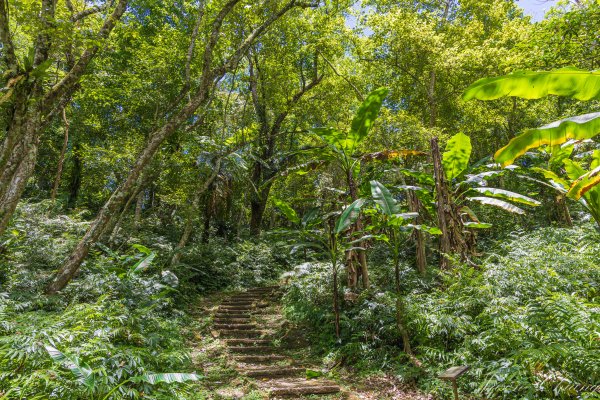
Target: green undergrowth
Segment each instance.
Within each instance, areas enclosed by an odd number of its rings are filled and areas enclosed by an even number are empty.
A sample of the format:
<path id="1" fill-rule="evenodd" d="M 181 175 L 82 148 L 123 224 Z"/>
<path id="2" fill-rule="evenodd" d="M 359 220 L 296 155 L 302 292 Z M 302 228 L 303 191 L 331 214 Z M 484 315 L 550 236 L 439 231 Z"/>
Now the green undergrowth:
<path id="1" fill-rule="evenodd" d="M 172 247 L 166 239 L 158 235 L 150 237 L 148 231 L 136 238 L 117 238 L 118 246 L 102 242 L 95 247 L 75 278 L 59 295 L 47 296 L 42 293 L 46 285 L 88 227 L 85 211 L 68 216 L 57 214 L 50 202 L 20 204 L 10 230 L 1 238 L 0 277 L 0 399 L 207 399 L 213 394 L 215 383 L 234 376 L 230 367 L 218 362 L 198 362 L 198 343 L 203 344 L 210 336 L 210 318 L 190 314 L 198 298 L 216 289 L 260 285 L 278 275 L 278 262 L 266 244 L 240 241 L 228 244 L 216 241 L 206 245 L 192 242 L 181 265 L 169 266 Z M 201 248 L 210 249 L 212 256 L 206 257 Z"/>
<path id="2" fill-rule="evenodd" d="M 293 321 L 311 330 L 312 351 L 327 364 L 339 365 L 355 374 L 367 375 L 387 372 L 440 397 L 448 396 L 448 386 L 435 377 L 438 373 L 453 365 L 468 365 L 472 368 L 459 382 L 461 391 L 480 397 L 508 399 L 599 398 L 593 391 L 600 386 L 600 286 L 600 235 L 591 224 L 578 228 L 545 228 L 532 232 L 516 232 L 487 249 L 487 256 L 479 261 L 479 268 L 459 265 L 447 272 L 432 272 L 425 278 L 419 277 L 409 265 L 404 265 L 402 273 L 403 298 L 406 310 L 405 317 L 416 357 L 423 362 L 423 368 L 416 368 L 405 356 L 395 322 L 392 268 L 381 254 L 370 261 L 374 287 L 361 293 L 356 301 L 343 301 L 342 334 L 339 341 L 335 339 L 332 321 L 330 267 L 325 263 L 306 263 L 297 267 L 284 299 L 286 314 Z"/>

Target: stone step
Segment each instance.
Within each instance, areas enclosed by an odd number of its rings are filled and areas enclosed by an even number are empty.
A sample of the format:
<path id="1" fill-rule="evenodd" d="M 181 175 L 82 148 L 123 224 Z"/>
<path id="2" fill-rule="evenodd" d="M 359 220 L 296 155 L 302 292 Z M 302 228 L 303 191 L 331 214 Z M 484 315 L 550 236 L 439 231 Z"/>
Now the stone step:
<path id="1" fill-rule="evenodd" d="M 249 377 L 258 378 L 268 378 L 266 379 L 281 377 L 297 376 L 305 373 L 306 369 L 299 367 L 289 367 L 273 366 L 271 367 L 261 367 L 257 368 L 241 369 L 241 373 Z"/>
<path id="2" fill-rule="evenodd" d="M 237 315 L 250 317 L 254 314 L 255 314 L 254 310 L 227 310 L 219 309 L 218 311 L 217 309 L 217 314 L 221 315 L 232 316 Z"/>
<path id="3" fill-rule="evenodd" d="M 229 301 L 224 301 L 220 304 L 223 306 L 250 306 L 254 305 L 257 301 L 236 300 L 235 300 L 227 300 Z"/>
<path id="4" fill-rule="evenodd" d="M 271 363 L 286 360 L 290 358 L 282 355 L 270 354 L 268 355 L 253 355 L 235 356 L 235 360 L 239 362 L 246 363 Z"/>
<path id="5" fill-rule="evenodd" d="M 262 290 L 273 290 L 278 289 L 281 287 L 277 285 L 273 285 L 271 286 L 264 286 L 252 288 L 250 288 L 246 290 L 247 292 L 251 291 Z"/>
<path id="6" fill-rule="evenodd" d="M 270 295 L 274 293 L 275 291 L 272 289 L 267 289 L 265 290 L 250 290 L 243 293 L 241 294 L 250 295 Z"/>
<path id="7" fill-rule="evenodd" d="M 220 311 L 215 314 L 214 313 L 214 318 L 216 319 L 225 318 L 223 319 L 233 318 L 250 319 L 251 317 L 251 313 L 245 312 L 226 312 Z"/>
<path id="8" fill-rule="evenodd" d="M 257 328 L 256 324 L 252 323 L 241 324 L 229 323 L 225 323 L 223 324 L 215 324 L 214 327 L 215 329 L 224 330 L 254 330 Z"/>
<path id="9" fill-rule="evenodd" d="M 229 315 L 218 314 L 213 316 L 213 323 L 223 323 L 227 324 L 232 323 L 251 323 L 253 320 L 249 318 L 246 318 L 246 316 L 237 314 Z M 237 321 L 238 322 L 233 322 L 233 321 Z"/>
<path id="10" fill-rule="evenodd" d="M 230 346 L 228 350 L 232 353 L 245 354 L 260 353 L 264 354 L 265 353 L 269 353 L 269 354 L 274 351 L 275 351 L 275 348 L 271 346 Z"/>
<path id="11" fill-rule="evenodd" d="M 224 329 L 220 331 L 221 335 L 225 337 L 236 338 L 261 338 L 266 332 L 259 330 L 232 330 Z"/>
<path id="12" fill-rule="evenodd" d="M 213 323 L 216 324 L 250 324 L 251 322 L 250 318 L 236 318 L 224 317 L 216 318 L 217 317 L 213 318 Z"/>
<path id="13" fill-rule="evenodd" d="M 270 381 L 261 385 L 264 390 L 268 392 L 271 398 L 276 397 L 300 396 L 313 395 L 332 394 L 340 392 L 340 387 L 333 382 L 321 380 L 293 379 L 284 379 L 286 380 Z"/>
<path id="14" fill-rule="evenodd" d="M 221 309 L 221 308 L 217 310 L 218 315 L 219 314 L 230 314 L 228 315 L 235 314 L 242 315 L 251 316 L 255 310 L 256 309 Z"/>
<path id="15" fill-rule="evenodd" d="M 226 344 L 231 345 L 229 346 L 241 345 L 244 347 L 252 346 L 256 346 L 257 347 L 263 345 L 268 345 L 272 344 L 272 340 L 266 339 L 239 338 L 232 338 L 228 339 L 225 339 Z"/>
<path id="16" fill-rule="evenodd" d="M 254 309 L 254 305 L 220 305 L 219 308 L 219 310 L 243 310 L 245 311 Z"/>

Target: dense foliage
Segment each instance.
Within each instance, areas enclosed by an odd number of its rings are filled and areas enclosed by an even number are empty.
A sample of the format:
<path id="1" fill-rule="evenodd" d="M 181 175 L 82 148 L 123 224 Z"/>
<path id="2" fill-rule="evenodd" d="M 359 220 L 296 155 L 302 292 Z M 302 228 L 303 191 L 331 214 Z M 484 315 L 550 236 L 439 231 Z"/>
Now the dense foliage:
<path id="1" fill-rule="evenodd" d="M 475 398 L 523 399 L 598 398 L 600 391 L 600 71 L 600 4 L 594 0 L 560 1 L 539 21 L 526 16 L 515 0 L 323 0 L 182 0 L 174 1 L 2 0 L 0 10 L 0 399 L 220 398 L 214 387 L 237 375 L 222 359 L 213 360 L 210 318 L 202 303 L 224 291 L 280 283 L 286 291 L 281 304 L 289 320 L 311 339 L 305 353 L 325 363 L 329 377 L 359 379 L 376 374 L 391 376 L 426 393 L 446 399 L 450 388 L 436 376 L 451 365 L 471 366 L 459 389 Z M 261 391 L 252 391 L 247 398 L 261 398 Z"/>
<path id="2" fill-rule="evenodd" d="M 395 326 L 394 298 L 385 291 L 393 291 L 392 269 L 383 263 L 372 267 L 376 277 L 372 288 L 362 293 L 344 312 L 342 346 L 333 346 L 331 327 L 324 322 L 331 318 L 328 291 L 330 280 L 326 265 L 315 263 L 301 264 L 294 272 L 295 277 L 285 300 L 289 317 L 312 327 L 322 351 L 329 357 L 340 357 L 359 371 L 377 371 L 381 369 L 397 369 L 407 380 L 414 379 L 429 390 L 444 392 L 444 388 L 432 373 L 453 365 L 471 365 L 474 380 L 464 383 L 466 390 L 496 398 L 570 398 L 579 392 L 583 398 L 593 398 L 593 388 L 585 386 L 598 380 L 598 344 L 595 335 L 600 326 L 597 310 L 600 278 L 597 262 L 598 234 L 590 224 L 578 229 L 544 228 L 534 233 L 514 232 L 508 240 L 492 244 L 479 270 L 467 266 L 425 277 L 419 277 L 410 265 L 403 265 L 401 274 L 409 289 L 404 293 L 409 325 L 415 348 L 429 373 L 398 363 L 403 354 L 398 346 L 399 334 Z M 315 299 L 310 304 L 305 298 Z"/>

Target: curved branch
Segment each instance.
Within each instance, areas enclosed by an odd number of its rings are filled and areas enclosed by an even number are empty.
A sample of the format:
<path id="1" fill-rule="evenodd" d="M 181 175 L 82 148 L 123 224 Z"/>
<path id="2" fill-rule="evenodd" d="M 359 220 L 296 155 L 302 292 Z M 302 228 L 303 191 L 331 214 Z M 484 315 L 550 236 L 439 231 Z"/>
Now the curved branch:
<path id="1" fill-rule="evenodd" d="M 305 8 L 313 7 L 317 6 L 313 3 L 298 2 L 295 0 L 291 0 L 277 12 L 273 14 L 265 21 L 251 32 L 242 42 L 237 49 L 223 65 L 213 70 L 213 76 L 218 76 L 225 73 L 233 68 L 237 65 L 247 52 L 256 39 L 258 37 L 276 21 L 291 9 L 296 7 Z"/>
<path id="2" fill-rule="evenodd" d="M 14 70 L 15 74 L 17 73 L 17 69 L 18 65 L 17 60 L 15 55 L 14 46 L 10 33 L 9 24 L 9 14 L 7 0 L 0 0 L 0 40 L 3 46 L 2 51 L 4 57 L 6 61 L 6 64 L 9 70 Z"/>
<path id="3" fill-rule="evenodd" d="M 76 84 L 84 73 L 89 63 L 97 53 L 100 47 L 99 45 L 96 44 L 86 49 L 70 71 L 46 94 L 42 100 L 42 105 L 43 109 L 49 109 L 53 108 L 57 100 L 65 96 L 69 97 L 73 90 Z M 112 14 L 106 18 L 103 25 L 97 35 L 98 39 L 104 40 L 107 39 L 113 29 L 122 16 L 126 9 L 128 0 L 119 0 Z"/>
<path id="4" fill-rule="evenodd" d="M 81 20 L 93 14 L 103 11 L 107 10 L 113 3 L 113 1 L 110 1 L 101 6 L 96 6 L 89 8 L 77 13 L 74 13 L 71 18 L 71 22 L 76 22 Z M 72 4 L 70 8 L 71 12 L 72 10 Z"/>
<path id="5" fill-rule="evenodd" d="M 355 92 L 358 98 L 361 102 L 365 100 L 363 95 L 355 85 L 345 76 L 340 74 L 334 66 L 322 53 L 322 52 L 318 51 L 318 53 L 329 66 L 335 74 L 345 80 L 352 88 Z"/>

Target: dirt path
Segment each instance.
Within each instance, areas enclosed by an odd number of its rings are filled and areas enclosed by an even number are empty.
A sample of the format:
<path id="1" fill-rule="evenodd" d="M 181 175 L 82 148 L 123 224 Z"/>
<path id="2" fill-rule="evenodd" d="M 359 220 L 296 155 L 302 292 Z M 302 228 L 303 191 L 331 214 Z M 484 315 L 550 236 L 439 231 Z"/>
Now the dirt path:
<path id="1" fill-rule="evenodd" d="M 192 357 L 197 367 L 206 376 L 202 394 L 198 393 L 200 399 L 223 400 L 254 400 L 288 398 L 306 398 L 322 400 L 392 400 L 428 400 L 430 397 L 414 391 L 393 377 L 384 375 L 359 379 L 350 371 L 336 371 L 336 381 L 322 378 L 307 379 L 307 370 L 316 373 L 330 369 L 324 367 L 318 357 L 308 361 L 310 356 L 306 349 L 310 346 L 303 331 L 289 325 L 282 315 L 280 303 L 281 292 L 279 287 L 262 287 L 234 293 L 220 293 L 204 300 L 195 310 L 199 322 Z"/>
<path id="2" fill-rule="evenodd" d="M 235 369 L 242 375 L 256 380 L 257 386 L 272 398 L 285 397 L 296 397 L 306 395 L 330 395 L 340 392 L 340 387 L 334 382 L 321 379 L 307 379 L 307 366 L 300 360 L 294 360 L 288 357 L 275 345 L 276 333 L 281 326 L 283 319 L 273 301 L 279 297 L 278 287 L 253 288 L 245 292 L 233 295 L 222 301 L 214 316 L 213 335 L 217 336 L 227 345 L 227 350 L 235 362 Z"/>

